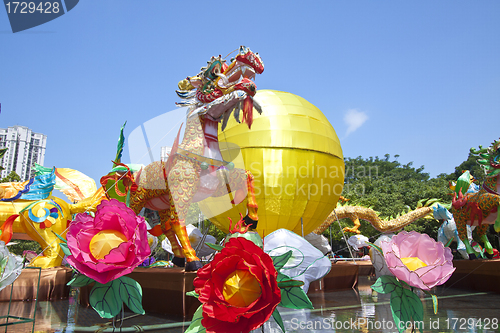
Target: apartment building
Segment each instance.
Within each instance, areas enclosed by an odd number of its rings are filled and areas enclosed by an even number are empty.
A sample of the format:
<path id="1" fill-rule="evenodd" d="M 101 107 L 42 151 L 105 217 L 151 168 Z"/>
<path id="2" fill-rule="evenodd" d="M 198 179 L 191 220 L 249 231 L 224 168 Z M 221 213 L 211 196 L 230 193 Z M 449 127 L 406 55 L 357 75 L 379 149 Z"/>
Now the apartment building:
<path id="1" fill-rule="evenodd" d="M 19 126 L 15 125 L 4 129 L 0 129 L 0 148 L 9 148 L 4 156 L 0 161 L 0 165 L 5 169 L 1 171 L 0 178 L 4 178 L 14 170 L 19 175 L 23 181 L 27 180 L 35 176 L 35 172 L 34 168 L 35 162 L 43 166 L 45 154 L 47 136 L 43 134 L 34 132 L 30 129 L 24 126 Z"/>

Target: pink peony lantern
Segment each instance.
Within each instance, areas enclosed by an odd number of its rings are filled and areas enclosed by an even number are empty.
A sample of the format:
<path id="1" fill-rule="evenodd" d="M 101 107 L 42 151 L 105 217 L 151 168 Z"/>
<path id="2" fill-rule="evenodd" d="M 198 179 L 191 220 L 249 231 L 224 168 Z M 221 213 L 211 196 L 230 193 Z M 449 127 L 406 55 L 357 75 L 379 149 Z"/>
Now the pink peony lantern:
<path id="1" fill-rule="evenodd" d="M 80 213 L 70 225 L 67 235 L 67 245 L 72 254 L 66 258 L 68 263 L 76 268 L 79 272 L 100 283 L 105 284 L 111 281 L 131 272 L 149 256 L 151 252 L 147 240 L 147 226 L 143 217 L 136 216 L 134 212 L 124 204 L 114 199 L 109 201 L 103 200 L 97 208 L 94 218 L 89 215 Z"/>
<path id="2" fill-rule="evenodd" d="M 394 236 L 390 242 L 386 241 L 381 242 L 381 246 L 387 266 L 391 273 L 400 280 L 404 281 L 411 286 L 419 288 L 423 290 L 428 290 L 447 281 L 455 269 L 452 263 L 453 256 L 450 248 L 444 246 L 441 242 L 437 242 L 431 238 L 426 234 L 421 234 L 414 231 L 409 232 L 403 231 Z"/>

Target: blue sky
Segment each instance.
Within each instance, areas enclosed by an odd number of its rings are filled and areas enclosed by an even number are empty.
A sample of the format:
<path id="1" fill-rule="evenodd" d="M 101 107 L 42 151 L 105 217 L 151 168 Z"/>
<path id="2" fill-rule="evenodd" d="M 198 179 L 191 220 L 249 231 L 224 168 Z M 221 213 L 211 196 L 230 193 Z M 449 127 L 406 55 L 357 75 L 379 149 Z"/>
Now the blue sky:
<path id="1" fill-rule="evenodd" d="M 0 127 L 23 125 L 48 136 L 45 165 L 78 169 L 97 180 L 110 170 L 120 127 L 127 120 L 126 137 L 142 124 L 175 109 L 177 82 L 189 75 L 195 75 L 212 55 L 226 55 L 243 44 L 262 55 L 266 71 L 256 79 L 258 89 L 274 89 L 293 93 L 303 97 L 321 109 L 336 130 L 346 157 L 400 155 L 399 162 L 422 166 L 433 176 L 454 171 L 454 167 L 466 159 L 470 147 L 489 144 L 500 136 L 497 123 L 500 110 L 500 1 L 304 1 L 201 2 L 196 1 L 82 0 L 74 9 L 57 19 L 26 31 L 12 34 L 5 9 L 0 9 Z M 171 120 L 162 125 L 166 133 L 176 126 Z M 127 149 L 123 161 L 129 162 Z"/>

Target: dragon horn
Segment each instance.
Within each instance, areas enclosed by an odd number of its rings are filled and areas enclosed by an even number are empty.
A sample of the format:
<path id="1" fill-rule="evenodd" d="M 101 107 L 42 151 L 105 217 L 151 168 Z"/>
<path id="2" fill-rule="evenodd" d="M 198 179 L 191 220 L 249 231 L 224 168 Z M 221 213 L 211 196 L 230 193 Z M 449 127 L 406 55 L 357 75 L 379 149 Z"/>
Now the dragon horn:
<path id="1" fill-rule="evenodd" d="M 481 153 L 485 153 L 489 151 L 488 150 L 487 148 L 483 148 L 482 145 L 479 145 L 479 149 L 477 150 L 473 148 L 470 148 L 471 155 L 472 154 L 477 155 Z"/>

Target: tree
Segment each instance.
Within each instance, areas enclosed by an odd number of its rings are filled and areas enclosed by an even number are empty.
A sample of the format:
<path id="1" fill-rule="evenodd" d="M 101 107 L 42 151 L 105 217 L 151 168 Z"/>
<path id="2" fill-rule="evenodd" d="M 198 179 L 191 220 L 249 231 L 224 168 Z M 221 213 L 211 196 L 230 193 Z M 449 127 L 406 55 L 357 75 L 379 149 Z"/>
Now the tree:
<path id="1" fill-rule="evenodd" d="M 6 153 L 8 148 L 2 148 L 4 149 L 0 149 L 0 159 L 2 159 L 5 154 Z M 4 169 L 0 164 L 0 171 L 4 170 Z"/>
<path id="2" fill-rule="evenodd" d="M 464 171 L 469 170 L 471 174 L 476 179 L 478 184 L 483 182 L 485 179 L 485 173 L 481 166 L 477 163 L 478 157 L 469 153 L 467 160 L 463 162 L 458 166 L 456 167 L 454 172 L 446 176 L 446 179 L 450 181 L 455 181 L 461 176 Z"/>
<path id="3" fill-rule="evenodd" d="M 215 225 L 211 223 L 209 219 L 203 219 L 197 227 L 201 230 L 200 231 L 204 232 L 208 229 L 208 234 L 214 236 L 219 243 L 224 237 L 225 239 L 226 234 L 215 226 Z M 200 217 L 204 217 L 197 203 L 191 203 L 188 213 L 186 217 L 186 221 L 191 223 L 195 223 L 199 221 Z"/>
<path id="4" fill-rule="evenodd" d="M 349 204 L 369 207 L 380 213 L 380 218 L 389 219 L 405 212 L 415 209 L 419 201 L 423 199 L 431 199 L 435 198 L 444 203 L 449 203 L 451 198 L 447 180 L 443 178 L 430 178 L 429 174 L 424 172 L 424 167 L 413 168 L 412 162 L 404 165 L 395 160 L 390 161 L 390 155 L 386 154 L 384 159 L 370 157 L 365 159 L 361 157 L 345 159 L 346 171 L 343 196 L 349 199 Z M 405 228 L 406 231 L 415 230 L 422 233 L 426 233 L 435 239 L 440 223 L 435 219 L 419 219 Z M 375 236 L 380 233 L 366 221 L 361 221 L 361 233 L 368 237 Z M 337 230 L 331 237 L 340 241 L 342 234 L 337 225 L 333 227 Z M 342 227 L 353 225 L 349 219 L 341 222 Z M 396 160 L 400 155 L 395 155 Z M 325 236 L 329 237 L 329 231 Z"/>
<path id="5" fill-rule="evenodd" d="M 9 175 L 2 179 L 0 179 L 0 183 L 9 182 L 20 182 L 21 180 L 20 176 L 14 171 L 11 171 L 11 173 Z"/>
<path id="6" fill-rule="evenodd" d="M 29 250 L 33 251 L 38 254 L 42 253 L 42 249 L 38 242 L 37 242 L 33 240 L 13 240 L 14 244 L 10 246 L 9 247 L 9 251 L 14 254 L 22 256 L 24 251 Z"/>

